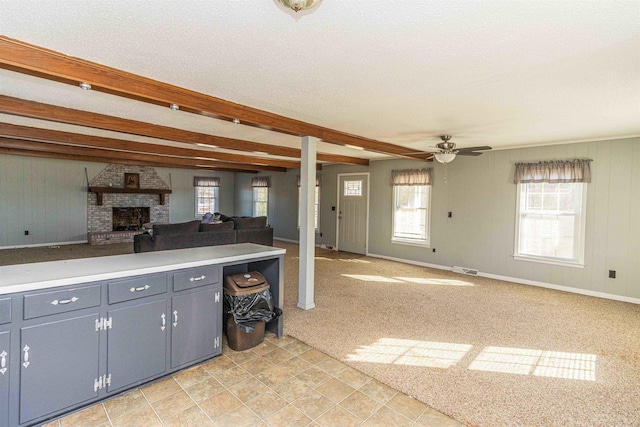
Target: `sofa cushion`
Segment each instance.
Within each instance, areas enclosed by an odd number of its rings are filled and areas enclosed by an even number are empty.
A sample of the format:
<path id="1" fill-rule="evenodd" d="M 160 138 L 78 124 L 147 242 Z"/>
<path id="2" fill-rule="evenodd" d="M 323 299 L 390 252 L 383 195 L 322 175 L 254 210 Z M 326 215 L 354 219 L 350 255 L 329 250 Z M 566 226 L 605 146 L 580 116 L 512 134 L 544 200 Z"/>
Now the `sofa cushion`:
<path id="1" fill-rule="evenodd" d="M 153 225 L 153 235 L 155 236 L 162 235 L 177 234 L 194 233 L 199 231 L 201 220 L 195 220 L 190 222 L 171 224 L 159 224 Z"/>
<path id="2" fill-rule="evenodd" d="M 258 217 L 233 217 L 233 221 L 235 225 L 235 230 L 242 229 L 246 229 L 265 228 L 267 225 L 267 217 L 263 216 Z"/>
<path id="3" fill-rule="evenodd" d="M 217 232 L 225 230 L 234 230 L 234 222 L 230 221 L 229 222 L 213 223 L 201 223 L 199 229 L 200 232 Z"/>

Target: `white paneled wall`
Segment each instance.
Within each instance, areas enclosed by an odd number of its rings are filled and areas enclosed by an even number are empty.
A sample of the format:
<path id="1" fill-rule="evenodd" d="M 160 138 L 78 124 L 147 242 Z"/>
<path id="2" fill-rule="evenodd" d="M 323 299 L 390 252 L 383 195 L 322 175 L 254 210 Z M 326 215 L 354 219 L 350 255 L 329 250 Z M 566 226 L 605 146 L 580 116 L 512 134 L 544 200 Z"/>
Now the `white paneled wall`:
<path id="1" fill-rule="evenodd" d="M 487 152 L 479 157 L 459 157 L 446 167 L 438 163 L 433 163 L 435 181 L 432 194 L 431 248 L 425 249 L 391 243 L 390 234 L 392 192 L 389 179 L 391 169 L 420 167 L 415 161 L 373 161 L 367 170 L 371 172 L 372 190 L 370 204 L 377 208 L 371 210 L 369 237 L 369 252 L 375 255 L 447 267 L 460 266 L 477 269 L 482 273 L 631 298 L 640 298 L 640 138 L 593 142 Z M 515 238 L 516 188 L 513 179 L 515 163 L 591 157 L 593 181 L 588 185 L 585 260 L 585 268 L 574 268 L 517 260 L 513 259 Z M 328 166 L 323 170 L 322 228 L 325 232 L 322 243 L 335 246 L 335 216 L 329 207 L 336 204 L 335 177 L 338 173 L 351 172 L 357 169 L 346 166 Z M 617 279 L 608 279 L 609 269 L 617 271 Z M 452 211 L 452 219 L 446 216 Z"/>

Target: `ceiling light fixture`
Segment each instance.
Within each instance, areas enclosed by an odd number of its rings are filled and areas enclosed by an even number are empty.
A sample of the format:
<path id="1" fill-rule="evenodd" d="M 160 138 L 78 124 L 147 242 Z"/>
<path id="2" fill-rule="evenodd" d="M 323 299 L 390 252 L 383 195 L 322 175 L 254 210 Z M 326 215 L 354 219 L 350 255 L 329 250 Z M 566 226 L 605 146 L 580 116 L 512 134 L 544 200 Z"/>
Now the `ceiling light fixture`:
<path id="1" fill-rule="evenodd" d="M 321 0 L 278 0 L 278 2 L 284 6 L 293 10 L 297 12 L 301 10 L 307 10 L 312 8 L 319 4 Z"/>
<path id="2" fill-rule="evenodd" d="M 177 104 L 171 103 L 173 104 L 170 104 L 169 108 L 174 111 L 176 111 L 180 109 L 180 108 Z"/>
<path id="3" fill-rule="evenodd" d="M 237 125 L 240 124 L 240 120 L 236 118 L 234 118 L 233 121 L 233 123 Z"/>
<path id="4" fill-rule="evenodd" d="M 434 154 L 435 158 L 439 163 L 445 164 L 449 163 L 455 159 L 456 155 L 454 152 L 439 152 Z"/>
<path id="5" fill-rule="evenodd" d="M 92 87 L 89 83 L 85 82 L 80 82 L 78 86 L 84 90 L 91 90 L 92 88 Z"/>
<path id="6" fill-rule="evenodd" d="M 357 146 L 349 144 L 345 144 L 344 146 L 348 148 L 359 150 L 364 150 L 364 147 Z"/>

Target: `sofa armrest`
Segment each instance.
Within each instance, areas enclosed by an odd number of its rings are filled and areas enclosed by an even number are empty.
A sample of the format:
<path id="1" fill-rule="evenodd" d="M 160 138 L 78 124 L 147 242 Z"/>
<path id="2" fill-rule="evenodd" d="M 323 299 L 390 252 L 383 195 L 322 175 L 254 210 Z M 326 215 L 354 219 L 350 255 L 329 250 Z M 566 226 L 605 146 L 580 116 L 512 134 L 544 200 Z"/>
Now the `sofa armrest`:
<path id="1" fill-rule="evenodd" d="M 273 230 L 270 226 L 265 228 L 257 228 L 237 229 L 237 243 L 253 243 L 260 244 L 268 246 L 273 246 Z"/>
<path id="2" fill-rule="evenodd" d="M 137 253 L 155 251 L 155 247 L 153 239 L 150 234 L 145 233 L 143 234 L 138 234 L 134 236 L 134 252 Z"/>

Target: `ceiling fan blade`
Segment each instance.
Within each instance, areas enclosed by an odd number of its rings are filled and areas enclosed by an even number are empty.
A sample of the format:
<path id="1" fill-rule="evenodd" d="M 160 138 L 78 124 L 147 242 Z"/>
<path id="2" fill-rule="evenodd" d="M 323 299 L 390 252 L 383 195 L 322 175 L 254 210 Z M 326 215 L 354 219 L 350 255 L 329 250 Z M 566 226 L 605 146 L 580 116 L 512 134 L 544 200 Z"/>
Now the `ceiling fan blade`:
<path id="1" fill-rule="evenodd" d="M 484 153 L 480 152 L 470 151 L 458 151 L 456 154 L 456 155 L 461 156 L 478 156 Z"/>
<path id="2" fill-rule="evenodd" d="M 475 147 L 469 147 L 459 148 L 458 151 L 481 151 L 492 150 L 492 147 L 488 146 L 479 146 Z"/>

